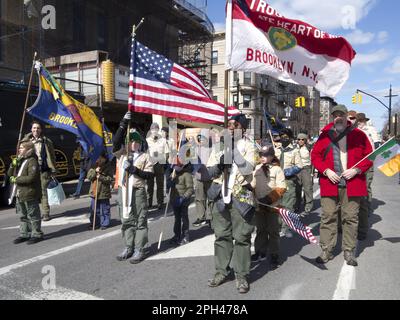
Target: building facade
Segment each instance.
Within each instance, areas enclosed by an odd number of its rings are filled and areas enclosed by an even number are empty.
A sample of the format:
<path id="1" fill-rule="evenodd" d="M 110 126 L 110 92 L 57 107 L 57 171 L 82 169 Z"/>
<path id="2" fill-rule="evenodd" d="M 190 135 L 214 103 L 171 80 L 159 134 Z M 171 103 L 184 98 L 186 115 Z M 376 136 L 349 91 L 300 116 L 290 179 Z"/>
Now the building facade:
<path id="1" fill-rule="evenodd" d="M 329 97 L 324 96 L 320 98 L 320 114 L 319 127 L 321 131 L 325 126 L 331 122 L 331 112 L 334 106 L 338 105 L 337 104 L 335 100 Z"/>

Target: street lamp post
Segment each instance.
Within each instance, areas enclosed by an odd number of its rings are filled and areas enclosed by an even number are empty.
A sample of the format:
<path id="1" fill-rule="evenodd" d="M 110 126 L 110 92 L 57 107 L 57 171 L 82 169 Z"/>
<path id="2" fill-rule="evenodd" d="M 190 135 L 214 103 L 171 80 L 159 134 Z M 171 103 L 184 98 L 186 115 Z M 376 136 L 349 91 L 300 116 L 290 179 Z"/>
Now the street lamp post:
<path id="1" fill-rule="evenodd" d="M 388 111 L 389 118 L 388 125 L 388 134 L 390 137 L 391 131 L 391 123 L 392 105 L 392 97 L 397 97 L 397 95 L 392 95 L 392 85 L 390 85 L 389 96 L 384 96 L 387 98 L 389 98 L 389 106 L 388 106 L 379 99 L 376 97 L 372 95 L 361 90 L 357 89 L 356 93 L 358 93 L 360 92 L 364 94 L 373 98 L 382 104 Z"/>

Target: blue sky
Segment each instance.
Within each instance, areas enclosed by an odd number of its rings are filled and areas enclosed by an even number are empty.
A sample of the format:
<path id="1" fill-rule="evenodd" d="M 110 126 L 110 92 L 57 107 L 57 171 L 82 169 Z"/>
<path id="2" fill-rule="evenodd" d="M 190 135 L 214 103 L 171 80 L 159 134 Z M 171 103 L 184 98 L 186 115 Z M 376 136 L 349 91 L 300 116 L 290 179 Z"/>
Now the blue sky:
<path id="1" fill-rule="evenodd" d="M 342 89 L 335 98 L 338 103 L 344 104 L 350 109 L 366 113 L 378 130 L 382 130 L 388 112 L 386 108 L 370 97 L 363 96 L 363 103 L 359 105 L 352 105 L 351 98 L 357 88 L 374 95 L 388 105 L 390 101 L 384 96 L 389 94 L 389 85 L 393 85 L 393 94 L 400 94 L 400 2 L 395 0 L 338 0 L 332 1 L 310 0 L 275 0 L 267 2 L 285 16 L 302 20 L 330 33 L 343 36 L 350 42 L 357 53 L 351 68 L 350 77 Z M 225 17 L 225 0 L 208 0 L 207 14 L 218 30 L 224 29 Z M 400 106 L 400 97 L 395 97 L 392 103 L 393 108 L 397 102 Z"/>

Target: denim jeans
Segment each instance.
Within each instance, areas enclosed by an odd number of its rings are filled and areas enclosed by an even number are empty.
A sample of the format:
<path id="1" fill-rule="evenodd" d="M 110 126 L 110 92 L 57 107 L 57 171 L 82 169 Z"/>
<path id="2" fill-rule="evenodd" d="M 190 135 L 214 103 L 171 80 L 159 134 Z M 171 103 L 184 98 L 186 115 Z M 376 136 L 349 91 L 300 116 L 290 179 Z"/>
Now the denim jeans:
<path id="1" fill-rule="evenodd" d="M 109 199 L 99 199 L 97 200 L 96 213 L 96 226 L 107 227 L 110 225 L 110 203 Z M 93 224 L 93 215 L 95 202 L 94 198 L 91 198 L 90 215 L 90 223 Z"/>
<path id="2" fill-rule="evenodd" d="M 82 170 L 81 168 L 80 172 L 79 179 L 76 190 L 74 193 L 74 196 L 79 196 L 81 192 L 81 189 L 82 187 L 87 174 L 86 170 Z"/>

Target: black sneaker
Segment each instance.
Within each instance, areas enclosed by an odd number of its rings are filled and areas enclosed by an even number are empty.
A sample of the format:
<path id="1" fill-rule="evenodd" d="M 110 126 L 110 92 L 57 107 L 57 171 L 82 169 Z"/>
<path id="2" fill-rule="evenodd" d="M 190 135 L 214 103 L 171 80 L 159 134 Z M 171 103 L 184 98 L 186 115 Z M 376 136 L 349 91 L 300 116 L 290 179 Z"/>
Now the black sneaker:
<path id="1" fill-rule="evenodd" d="M 280 265 L 279 260 L 279 255 L 277 254 L 271 254 L 270 257 L 270 263 L 272 270 L 273 270 L 277 269 Z"/>
<path id="2" fill-rule="evenodd" d="M 178 245 L 180 244 L 180 240 L 176 237 L 175 236 L 169 240 L 168 243 L 172 245 Z"/>
<path id="3" fill-rule="evenodd" d="M 34 244 L 39 242 L 43 240 L 43 238 L 35 237 L 31 237 L 27 242 L 28 245 Z"/>
<path id="4" fill-rule="evenodd" d="M 266 260 L 266 255 L 261 253 L 256 253 L 251 256 L 251 261 L 254 262 L 258 262 Z"/>
<path id="5" fill-rule="evenodd" d="M 189 243 L 190 242 L 189 238 L 185 237 L 180 241 L 180 245 L 184 245 Z"/>
<path id="6" fill-rule="evenodd" d="M 201 222 L 202 224 L 202 220 L 198 219 L 192 224 L 194 227 L 198 227 L 202 225 Z"/>
<path id="7" fill-rule="evenodd" d="M 14 240 L 13 241 L 14 244 L 17 244 L 25 242 L 29 240 L 31 238 L 27 237 L 19 237 Z"/>

